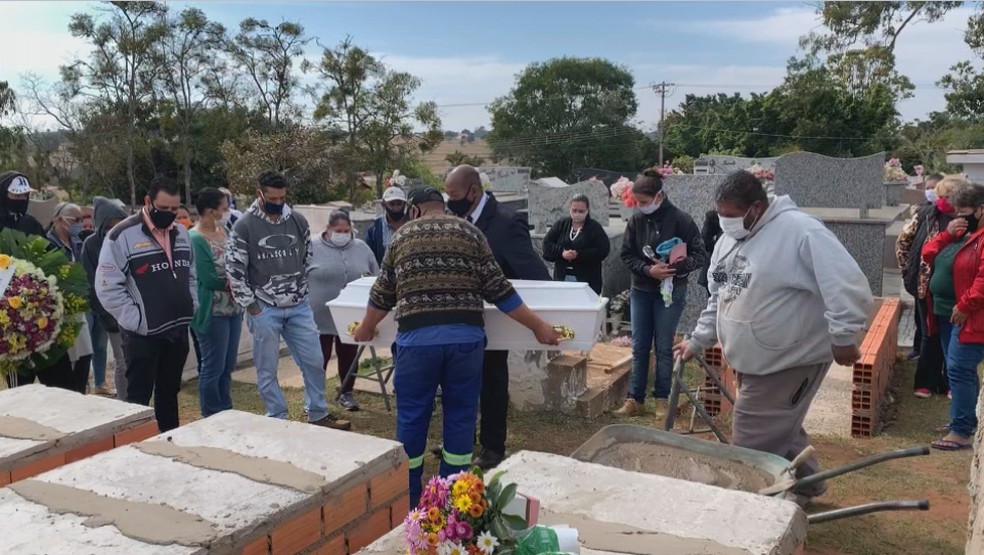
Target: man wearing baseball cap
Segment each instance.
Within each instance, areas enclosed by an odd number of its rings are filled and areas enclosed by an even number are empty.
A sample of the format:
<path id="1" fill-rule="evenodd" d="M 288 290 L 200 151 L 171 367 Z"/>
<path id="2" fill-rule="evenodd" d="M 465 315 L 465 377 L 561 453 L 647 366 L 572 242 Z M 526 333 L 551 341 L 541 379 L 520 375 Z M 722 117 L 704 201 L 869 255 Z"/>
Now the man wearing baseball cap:
<path id="1" fill-rule="evenodd" d="M 30 193 L 34 191 L 25 175 L 15 171 L 7 171 L 0 174 L 0 229 L 9 228 L 17 230 L 29 235 L 45 236 L 44 228 L 34 217 L 27 213 Z"/>
<path id="2" fill-rule="evenodd" d="M 377 263 L 381 263 L 385 252 L 391 241 L 394 233 L 407 221 L 406 208 L 407 196 L 403 189 L 395 185 L 386 189 L 383 194 L 382 199 L 385 213 L 377 218 L 369 228 L 366 235 L 366 242 L 370 247 L 376 257 Z"/>
<path id="3" fill-rule="evenodd" d="M 486 342 L 483 301 L 488 302 L 533 332 L 539 344 L 557 345 L 559 339 L 555 330 L 526 306 L 496 261 L 482 232 L 466 220 L 445 214 L 444 196 L 432 186 L 412 191 L 409 199 L 408 222 L 395 234 L 382 262 L 380 273 L 371 290 L 365 317 L 353 334 L 356 341 L 367 342 L 374 338 L 377 326 L 393 309 L 398 327 L 394 388 L 397 392 L 397 435 L 409 458 L 410 504 L 416 507 L 421 494 L 424 455 L 437 387 L 442 389 L 443 424 L 442 477 L 467 469 L 471 465 Z"/>

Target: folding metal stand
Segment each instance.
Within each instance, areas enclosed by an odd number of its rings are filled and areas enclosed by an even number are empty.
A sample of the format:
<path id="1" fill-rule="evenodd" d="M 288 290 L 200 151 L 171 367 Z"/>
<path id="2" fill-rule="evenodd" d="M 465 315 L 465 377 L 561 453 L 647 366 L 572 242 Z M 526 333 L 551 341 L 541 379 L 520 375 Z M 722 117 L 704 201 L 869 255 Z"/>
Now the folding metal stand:
<path id="1" fill-rule="evenodd" d="M 701 387 L 691 389 L 685 381 L 684 373 L 685 365 L 682 358 L 676 357 L 674 363 L 669 403 L 669 408 L 664 427 L 664 431 L 674 431 L 678 433 L 687 434 L 713 432 L 719 441 L 723 443 L 728 443 L 727 438 L 705 409 L 699 395 Z M 686 431 L 677 431 L 673 429 L 676 416 L 676 409 L 681 391 L 687 396 L 693 406 L 694 412 L 691 417 L 690 429 Z M 717 387 L 725 398 L 734 405 L 735 400 L 733 395 L 727 390 L 717 373 L 708 366 L 701 355 L 694 358 L 699 364 L 704 373 Z M 694 430 L 694 416 L 699 416 L 709 428 L 702 430 Z"/>
<path id="2" fill-rule="evenodd" d="M 353 363 L 347 372 L 342 385 L 353 382 L 357 378 L 367 379 L 377 382 L 380 387 L 380 392 L 383 398 L 385 407 L 388 412 L 392 412 L 390 397 L 386 385 L 394 371 L 395 365 L 392 363 L 384 367 L 378 358 L 374 347 L 369 347 L 371 359 L 370 370 L 367 374 L 359 374 L 360 359 L 366 348 L 366 345 L 360 345 Z"/>

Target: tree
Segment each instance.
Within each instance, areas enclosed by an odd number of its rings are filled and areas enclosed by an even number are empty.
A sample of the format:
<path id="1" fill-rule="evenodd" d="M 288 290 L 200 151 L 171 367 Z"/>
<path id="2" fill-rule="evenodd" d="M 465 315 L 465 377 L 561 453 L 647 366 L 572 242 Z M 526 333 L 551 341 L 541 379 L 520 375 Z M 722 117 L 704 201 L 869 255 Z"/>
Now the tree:
<path id="1" fill-rule="evenodd" d="M 181 146 L 179 159 L 183 167 L 186 204 L 191 204 L 192 167 L 194 144 L 193 125 L 199 112 L 206 107 L 214 94 L 210 86 L 209 77 L 222 72 L 217 55 L 225 39 L 225 29 L 221 24 L 209 21 L 203 12 L 196 8 L 187 8 L 177 16 L 168 18 L 164 23 L 166 32 L 159 44 L 159 61 L 162 67 L 160 82 L 165 96 L 169 101 L 177 122 L 179 141 Z"/>
<path id="2" fill-rule="evenodd" d="M 304 36 L 304 28 L 300 23 L 284 21 L 276 25 L 250 17 L 240 22 L 240 31 L 228 45 L 229 51 L 238 68 L 247 74 L 257 95 L 258 103 L 273 129 L 280 129 L 293 108 L 291 99 L 299 84 L 299 76 L 294 72 L 295 59 L 303 58 L 303 47 L 312 39 Z"/>
<path id="3" fill-rule="evenodd" d="M 950 68 L 951 73 L 943 77 L 938 84 L 946 90 L 945 97 L 947 101 L 947 112 L 961 118 L 973 121 L 981 121 L 984 116 L 984 73 L 980 72 L 970 61 L 961 61 Z M 971 16 L 965 36 L 965 41 L 979 58 L 984 59 L 984 13 L 979 12 Z"/>
<path id="4" fill-rule="evenodd" d="M 8 168 L 16 164 L 21 156 L 24 145 L 24 135 L 22 127 L 14 125 L 6 125 L 0 124 L 0 164 Z M 6 81 L 0 81 L 0 118 L 6 119 L 16 112 L 16 94 Z"/>
<path id="5" fill-rule="evenodd" d="M 477 156 L 473 156 L 465 154 L 458 150 L 456 150 L 445 156 L 445 160 L 452 166 L 467 165 L 477 167 L 484 163 L 484 158 Z"/>
<path id="6" fill-rule="evenodd" d="M 494 101 L 490 107 L 493 128 L 487 137 L 494 156 L 532 167 L 539 175 L 567 176 L 575 167 L 636 167 L 639 158 L 638 149 L 641 133 L 629 125 L 629 119 L 635 115 L 637 107 L 633 77 L 627 69 L 606 60 L 568 57 L 530 65 L 518 76 L 515 87 L 505 96 Z"/>
<path id="7" fill-rule="evenodd" d="M 103 17 L 98 20 L 88 13 L 77 13 L 72 16 L 69 28 L 73 36 L 83 38 L 89 42 L 93 49 L 88 59 L 81 59 L 61 68 L 62 78 L 70 87 L 67 92 L 73 97 L 82 94 L 89 96 L 96 103 L 124 112 L 126 174 L 130 189 L 131 205 L 136 205 L 136 186 L 134 154 L 139 106 L 153 94 L 153 82 L 157 75 L 154 53 L 158 42 L 165 33 L 165 28 L 160 22 L 167 10 L 164 4 L 157 2 L 112 2 L 98 10 Z"/>
<path id="8" fill-rule="evenodd" d="M 432 150 L 443 139 L 436 106 L 432 101 L 413 106 L 410 100 L 414 92 L 421 84 L 419 79 L 407 73 L 390 71 L 367 51 L 353 44 L 349 37 L 333 48 L 325 48 L 321 59 L 316 68 L 327 86 L 319 98 L 314 114 L 316 120 L 325 122 L 343 137 L 343 143 L 337 151 L 339 164 L 349 188 L 350 202 L 355 200 L 358 172 L 366 168 L 372 169 L 377 175 L 377 197 L 382 195 L 382 176 L 388 168 L 398 167 L 418 153 Z M 414 124 L 424 128 L 423 133 L 415 133 Z"/>

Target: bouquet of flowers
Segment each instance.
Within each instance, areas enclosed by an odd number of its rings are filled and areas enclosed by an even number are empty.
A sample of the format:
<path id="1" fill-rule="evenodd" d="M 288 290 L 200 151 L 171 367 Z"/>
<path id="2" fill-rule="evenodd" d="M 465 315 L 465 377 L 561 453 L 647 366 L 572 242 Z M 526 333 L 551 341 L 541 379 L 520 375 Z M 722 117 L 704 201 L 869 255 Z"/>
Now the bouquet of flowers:
<path id="1" fill-rule="evenodd" d="M 635 207 L 637 204 L 632 194 L 632 190 L 633 182 L 622 175 L 610 188 L 611 195 L 615 198 L 620 199 L 626 207 Z"/>
<path id="2" fill-rule="evenodd" d="M 887 183 L 908 182 L 908 175 L 902 168 L 901 163 L 898 158 L 892 158 L 886 162 L 884 168 L 883 180 Z"/>
<path id="3" fill-rule="evenodd" d="M 516 484 L 503 486 L 499 480 L 502 473 L 495 475 L 486 487 L 481 471 L 476 470 L 453 475 L 446 478 L 433 477 L 424 488 L 419 506 L 410 512 L 404 522 L 404 531 L 409 555 L 510 555 L 516 550 L 516 532 L 527 528 L 527 523 L 523 517 L 503 513 L 503 509 L 512 502 L 516 495 Z"/>
<path id="4" fill-rule="evenodd" d="M 757 163 L 751 166 L 746 170 L 751 173 L 764 184 L 775 180 L 774 172 L 770 169 L 763 168 Z"/>
<path id="5" fill-rule="evenodd" d="M 407 180 L 406 176 L 401 175 L 400 170 L 394 170 L 392 176 L 385 179 L 384 182 L 387 188 L 393 186 L 404 187 Z"/>
<path id="6" fill-rule="evenodd" d="M 17 370 L 37 371 L 52 365 L 74 344 L 81 328 L 79 316 L 88 309 L 88 283 L 84 270 L 80 264 L 71 263 L 61 250 L 49 250 L 49 243 L 41 237 L 29 237 L 15 230 L 5 229 L 0 234 L 0 337 L 0 377 L 15 375 Z"/>

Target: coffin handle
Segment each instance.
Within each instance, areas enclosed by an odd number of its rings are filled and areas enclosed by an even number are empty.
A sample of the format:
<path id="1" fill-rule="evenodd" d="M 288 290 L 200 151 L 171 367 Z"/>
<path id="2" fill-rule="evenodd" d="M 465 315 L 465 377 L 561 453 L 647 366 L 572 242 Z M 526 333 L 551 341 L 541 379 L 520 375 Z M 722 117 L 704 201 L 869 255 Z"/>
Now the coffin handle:
<path id="1" fill-rule="evenodd" d="M 361 323 L 360 321 L 351 322 L 347 327 L 346 330 L 347 335 L 353 336 L 356 329 Z M 375 331 L 375 335 L 378 336 L 379 332 L 377 328 Z"/>
<path id="2" fill-rule="evenodd" d="M 563 341 L 573 340 L 575 337 L 575 331 L 571 328 L 567 326 L 556 324 L 552 325 L 555 332 L 560 336 L 560 340 Z"/>

